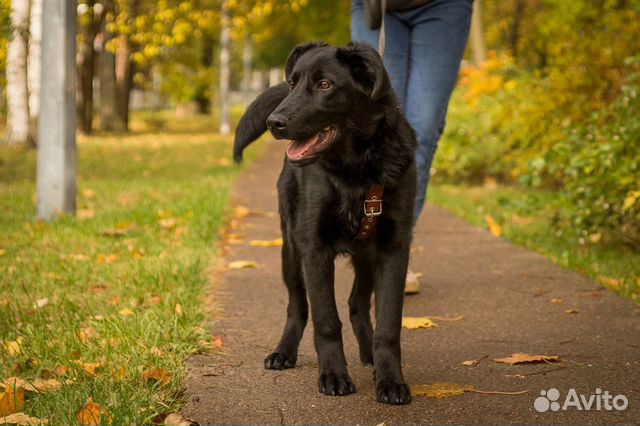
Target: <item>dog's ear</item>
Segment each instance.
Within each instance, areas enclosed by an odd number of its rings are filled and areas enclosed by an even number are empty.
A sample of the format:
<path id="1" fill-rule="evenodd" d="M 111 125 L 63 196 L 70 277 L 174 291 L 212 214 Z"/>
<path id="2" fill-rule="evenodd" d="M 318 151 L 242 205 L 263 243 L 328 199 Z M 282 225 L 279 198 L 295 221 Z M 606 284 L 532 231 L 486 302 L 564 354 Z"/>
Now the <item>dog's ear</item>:
<path id="1" fill-rule="evenodd" d="M 351 43 L 345 47 L 337 49 L 337 55 L 338 59 L 349 67 L 353 79 L 361 85 L 372 100 L 377 101 L 386 93 L 390 90 L 390 83 L 382 59 L 376 50 L 372 47 L 363 43 Z"/>
<path id="2" fill-rule="evenodd" d="M 291 73 L 296 63 L 301 56 L 308 51 L 314 48 L 327 46 L 327 44 L 323 42 L 309 42 L 298 45 L 294 48 L 289 55 L 286 61 L 285 70 L 285 75 L 288 80 Z"/>

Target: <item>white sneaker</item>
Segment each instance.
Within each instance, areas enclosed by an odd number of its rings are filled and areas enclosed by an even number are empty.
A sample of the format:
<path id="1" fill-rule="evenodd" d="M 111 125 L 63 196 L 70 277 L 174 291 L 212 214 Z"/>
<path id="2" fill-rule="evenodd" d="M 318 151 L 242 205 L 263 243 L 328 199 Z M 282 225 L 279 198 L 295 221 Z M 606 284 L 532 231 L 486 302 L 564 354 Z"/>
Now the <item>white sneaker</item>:
<path id="1" fill-rule="evenodd" d="M 420 284 L 419 279 L 422 275 L 422 273 L 415 273 L 408 269 L 407 273 L 404 292 L 408 295 L 415 294 L 419 293 L 420 289 Z"/>

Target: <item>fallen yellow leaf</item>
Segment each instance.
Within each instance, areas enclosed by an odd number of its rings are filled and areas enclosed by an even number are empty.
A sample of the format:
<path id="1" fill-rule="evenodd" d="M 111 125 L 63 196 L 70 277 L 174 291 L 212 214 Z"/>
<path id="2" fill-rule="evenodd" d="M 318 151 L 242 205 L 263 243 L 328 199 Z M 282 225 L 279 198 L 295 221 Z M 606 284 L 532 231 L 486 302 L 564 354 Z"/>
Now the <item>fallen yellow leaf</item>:
<path id="1" fill-rule="evenodd" d="M 257 247 L 280 247 L 283 245 L 283 241 L 282 237 L 277 239 L 271 240 L 253 240 L 249 242 L 250 246 Z"/>
<path id="2" fill-rule="evenodd" d="M 87 377 L 91 378 L 95 378 L 97 372 L 102 366 L 102 364 L 98 362 L 90 363 L 86 363 L 81 360 L 75 360 L 74 363 L 83 370 Z"/>
<path id="3" fill-rule="evenodd" d="M 29 381 L 16 377 L 10 377 L 0 382 L 0 388 L 5 388 L 21 389 L 27 392 L 45 393 L 45 392 L 61 390 L 62 383 L 55 379 L 36 379 Z"/>
<path id="4" fill-rule="evenodd" d="M 234 210 L 234 214 L 235 218 L 240 219 L 244 218 L 250 215 L 252 211 L 248 208 L 244 206 L 238 205 Z"/>
<path id="5" fill-rule="evenodd" d="M 178 303 L 176 303 L 174 311 L 175 311 L 175 313 L 178 317 L 182 317 L 184 315 L 184 311 L 182 305 Z"/>
<path id="6" fill-rule="evenodd" d="M 82 220 L 91 219 L 95 218 L 96 215 L 95 210 L 91 209 L 78 209 L 76 213 L 77 218 Z"/>
<path id="7" fill-rule="evenodd" d="M 563 299 L 559 298 L 552 298 L 551 300 L 550 298 L 550 303 L 555 304 L 561 304 L 563 303 Z"/>
<path id="8" fill-rule="evenodd" d="M 167 426 L 192 426 L 199 424 L 190 418 L 186 418 L 177 413 L 173 413 L 168 415 L 165 419 L 163 424 Z"/>
<path id="9" fill-rule="evenodd" d="M 43 299 L 39 299 L 34 302 L 34 308 L 37 309 L 43 308 L 49 304 L 49 299 L 47 298 L 41 298 Z"/>
<path id="10" fill-rule="evenodd" d="M 494 360 L 495 362 L 509 364 L 531 363 L 550 362 L 560 361 L 560 356 L 538 355 L 530 355 L 523 353 L 515 353 L 508 357 L 495 359 Z"/>
<path id="11" fill-rule="evenodd" d="M 529 392 L 529 390 L 517 391 L 496 391 L 478 390 L 472 385 L 460 385 L 452 383 L 437 382 L 432 384 L 416 385 L 411 385 L 411 394 L 414 396 L 423 396 L 440 399 L 461 395 L 466 392 L 470 392 L 482 394 L 513 395 L 521 395 Z"/>
<path id="12" fill-rule="evenodd" d="M 19 388 L 6 387 L 3 392 L 0 393 L 0 417 L 8 416 L 8 415 L 22 411 L 24 407 L 25 403 L 25 395 L 23 389 Z"/>
<path id="13" fill-rule="evenodd" d="M 114 263 L 118 260 L 118 256 L 114 254 L 108 255 L 103 254 L 99 254 L 99 255 L 97 260 L 99 264 L 110 264 Z"/>
<path id="14" fill-rule="evenodd" d="M 5 256 L 6 254 L 6 250 L 2 249 L 0 249 L 0 257 Z"/>
<path id="15" fill-rule="evenodd" d="M 439 326 L 428 317 L 402 317 L 402 327 L 413 330 L 413 329 L 426 328 L 434 328 Z"/>
<path id="16" fill-rule="evenodd" d="M 566 314 L 575 314 L 579 313 L 579 310 L 574 308 L 567 308 L 569 309 L 565 309 L 564 312 Z"/>
<path id="17" fill-rule="evenodd" d="M 82 191 L 82 196 L 88 199 L 93 199 L 95 196 L 95 191 L 91 189 L 87 188 Z"/>
<path id="18" fill-rule="evenodd" d="M 77 420 L 80 425 L 100 425 L 106 423 L 111 424 L 112 420 L 110 414 L 103 408 L 98 404 L 93 402 L 91 398 L 89 398 L 86 403 L 78 413 L 77 416 Z"/>
<path id="19" fill-rule="evenodd" d="M 8 341 L 4 342 L 5 348 L 9 355 L 14 357 L 20 354 L 21 353 L 22 343 L 24 339 L 21 335 L 14 341 Z"/>
<path id="20" fill-rule="evenodd" d="M 255 262 L 253 261 L 249 261 L 241 260 L 239 261 L 234 261 L 229 263 L 228 266 L 229 269 L 240 269 L 257 267 L 259 265 Z"/>
<path id="21" fill-rule="evenodd" d="M 86 345 L 88 343 L 89 339 L 95 338 L 98 334 L 94 328 L 90 327 L 85 327 L 78 331 L 78 336 L 80 339 L 82 343 Z"/>
<path id="22" fill-rule="evenodd" d="M 485 220 L 489 228 L 490 233 L 496 237 L 500 237 L 502 234 L 502 228 L 490 215 L 486 215 Z"/>
<path id="23" fill-rule="evenodd" d="M 218 336 L 220 335 L 214 337 L 213 344 L 215 347 L 219 348 L 223 347 L 223 340 L 222 336 Z"/>
<path id="24" fill-rule="evenodd" d="M 47 420 L 32 417 L 22 412 L 18 412 L 4 417 L 0 417 L 0 425 L 7 425 L 30 426 L 44 425 L 49 424 Z"/>
<path id="25" fill-rule="evenodd" d="M 466 391 L 474 388 L 473 385 L 466 385 L 462 386 L 457 384 L 451 383 L 438 382 L 431 384 L 410 385 L 412 396 L 423 396 L 440 399 L 461 395 Z"/>
<path id="26" fill-rule="evenodd" d="M 468 361 L 464 361 L 463 360 L 462 365 L 468 366 L 471 366 L 475 364 L 476 362 L 476 360 L 466 360 Z"/>
<path id="27" fill-rule="evenodd" d="M 612 289 L 616 289 L 617 288 L 622 284 L 623 280 L 608 277 L 602 276 L 598 276 L 597 279 L 603 285 Z"/>
<path id="28" fill-rule="evenodd" d="M 171 374 L 167 372 L 160 368 L 152 367 L 143 372 L 142 377 L 145 382 L 155 382 L 159 384 L 163 387 L 169 385 L 171 378 Z"/>
<path id="29" fill-rule="evenodd" d="M 158 222 L 162 228 L 167 229 L 171 229 L 175 228 L 178 224 L 178 219 L 176 218 L 168 218 L 164 219 L 160 219 Z"/>
<path id="30" fill-rule="evenodd" d="M 124 308 L 119 311 L 118 312 L 119 315 L 125 317 L 131 316 L 135 315 L 134 311 L 128 308 Z"/>

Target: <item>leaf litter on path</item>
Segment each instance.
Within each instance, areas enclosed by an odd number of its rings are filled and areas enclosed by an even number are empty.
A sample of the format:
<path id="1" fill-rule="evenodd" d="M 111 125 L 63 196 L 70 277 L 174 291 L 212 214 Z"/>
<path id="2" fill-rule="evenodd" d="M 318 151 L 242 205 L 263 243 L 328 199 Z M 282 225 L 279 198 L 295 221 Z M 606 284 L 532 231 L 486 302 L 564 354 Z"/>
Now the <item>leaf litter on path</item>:
<path id="1" fill-rule="evenodd" d="M 529 392 L 529 390 L 517 391 L 513 392 L 509 391 L 489 391 L 476 389 L 474 385 L 461 385 L 453 383 L 439 382 L 429 384 L 410 385 L 412 396 L 422 396 L 439 399 L 447 398 L 464 394 L 466 392 L 470 392 L 484 394 L 509 395 L 521 395 Z"/>
<path id="2" fill-rule="evenodd" d="M 456 317 L 444 317 L 434 316 L 412 317 L 402 317 L 402 327 L 412 330 L 423 328 L 435 328 L 439 325 L 433 321 L 435 320 L 449 322 L 462 320 L 464 317 L 460 315 Z"/>
<path id="3" fill-rule="evenodd" d="M 258 265 L 255 261 L 239 260 L 237 261 L 233 261 L 228 264 L 228 269 L 237 269 L 254 268 L 258 266 Z"/>
<path id="4" fill-rule="evenodd" d="M 507 357 L 494 359 L 495 362 L 500 363 L 508 364 L 510 365 L 526 363 L 547 363 L 561 361 L 560 357 L 557 355 L 530 355 L 523 353 L 515 353 Z"/>
<path id="5" fill-rule="evenodd" d="M 272 247 L 281 247 L 283 244 L 283 239 L 281 238 L 276 238 L 278 239 L 270 240 L 254 240 L 250 241 L 249 245 L 253 247 L 263 247 L 267 248 Z"/>

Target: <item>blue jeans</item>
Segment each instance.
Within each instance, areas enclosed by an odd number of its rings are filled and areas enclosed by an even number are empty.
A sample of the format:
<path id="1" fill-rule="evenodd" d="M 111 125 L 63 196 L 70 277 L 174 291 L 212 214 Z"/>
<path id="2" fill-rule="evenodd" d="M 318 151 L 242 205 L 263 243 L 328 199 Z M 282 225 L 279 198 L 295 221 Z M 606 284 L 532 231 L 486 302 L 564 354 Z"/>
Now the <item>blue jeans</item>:
<path id="1" fill-rule="evenodd" d="M 388 12 L 385 16 L 386 44 L 384 62 L 390 77 L 395 92 L 408 120 L 416 132 L 418 141 L 416 153 L 416 162 L 418 171 L 417 194 L 414 215 L 414 223 L 423 210 L 432 162 L 441 135 L 444 130 L 448 103 L 456 82 L 460 64 L 468 37 L 472 11 L 473 0 L 433 0 L 426 5 L 406 12 Z M 353 41 L 363 42 L 378 47 L 379 30 L 372 31 L 368 28 L 364 15 L 363 0 L 352 0 L 351 35 Z"/>

